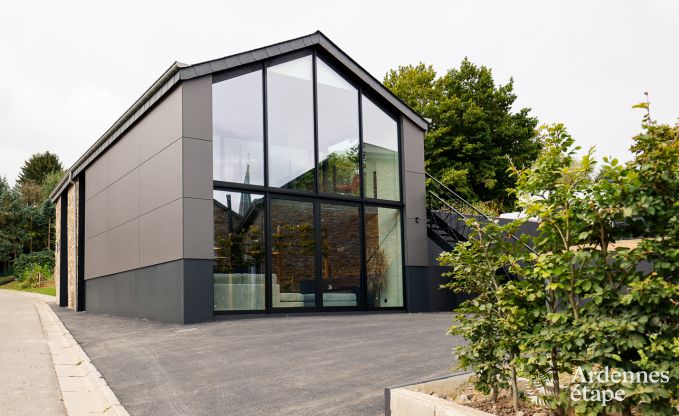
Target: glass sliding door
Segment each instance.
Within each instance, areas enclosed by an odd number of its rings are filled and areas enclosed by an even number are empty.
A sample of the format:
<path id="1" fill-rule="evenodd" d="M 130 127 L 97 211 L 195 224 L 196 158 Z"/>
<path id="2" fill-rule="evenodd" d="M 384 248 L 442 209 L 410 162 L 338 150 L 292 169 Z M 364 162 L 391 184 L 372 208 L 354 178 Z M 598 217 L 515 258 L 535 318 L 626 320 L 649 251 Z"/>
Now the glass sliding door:
<path id="1" fill-rule="evenodd" d="M 361 267 L 360 228 L 360 215 L 358 206 L 330 204 L 322 203 L 320 209 L 321 221 L 322 273 L 322 287 L 323 299 L 322 306 L 327 307 L 348 307 L 360 305 L 361 295 Z"/>
<path id="2" fill-rule="evenodd" d="M 314 203 L 308 201 L 290 200 L 273 198 L 271 202 L 272 288 L 272 308 L 292 308 L 315 307 L 316 277 L 316 243 L 314 219 Z"/>
<path id="3" fill-rule="evenodd" d="M 395 208 L 365 206 L 365 233 L 367 280 L 367 307 L 403 307 L 403 266 L 400 210 Z"/>
<path id="4" fill-rule="evenodd" d="M 214 246 L 214 311 L 256 311 L 265 309 L 266 247 L 267 233 L 265 227 L 266 212 L 264 195 L 244 192 L 213 190 Z"/>

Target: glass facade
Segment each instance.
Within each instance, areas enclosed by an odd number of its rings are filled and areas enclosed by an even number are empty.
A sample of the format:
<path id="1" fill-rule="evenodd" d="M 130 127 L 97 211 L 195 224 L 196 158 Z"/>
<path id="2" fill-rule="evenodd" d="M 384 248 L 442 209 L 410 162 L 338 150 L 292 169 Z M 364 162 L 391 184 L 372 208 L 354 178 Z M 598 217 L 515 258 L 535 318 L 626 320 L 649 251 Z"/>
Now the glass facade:
<path id="1" fill-rule="evenodd" d="M 284 61 L 264 62 L 250 72 L 223 76 L 213 83 L 213 158 L 215 251 L 214 276 L 216 312 L 326 309 L 331 308 L 400 308 L 404 306 L 399 141 L 397 121 L 363 93 L 361 86 L 346 78 L 328 62 L 311 53 Z"/>
<path id="2" fill-rule="evenodd" d="M 358 306 L 361 296 L 361 236 L 359 206 L 322 203 L 320 211 L 321 217 L 322 280 L 323 288 L 323 306 L 327 307 L 338 306 Z"/>
<path id="3" fill-rule="evenodd" d="M 269 159 L 269 185 L 273 187 L 310 191 L 314 189 L 314 168 L 315 164 L 314 149 L 314 126 L 312 56 L 308 56 L 267 68 L 267 103 Z"/>
<path id="4" fill-rule="evenodd" d="M 367 277 L 367 300 L 370 307 L 398 307 L 403 306 L 403 256 L 402 258 L 400 213 L 398 209 L 382 207 L 365 207 L 365 234 Z"/>
<path id="5" fill-rule="evenodd" d="M 258 70 L 250 73 L 225 80 L 214 84 L 212 97 L 213 121 L 213 179 L 221 181 L 260 185 L 264 185 L 264 156 L 262 70 Z"/>
<path id="6" fill-rule="evenodd" d="M 213 194 L 214 242 L 214 310 L 220 311 L 265 310 L 266 243 L 266 211 L 264 195 L 244 192 L 234 192 L 215 190 Z"/>
<path id="7" fill-rule="evenodd" d="M 314 220 L 314 207 L 312 202 L 280 199 L 275 198 L 271 203 L 272 277 L 272 304 L 274 308 L 305 307 L 315 307 L 316 246 Z"/>
<path id="8" fill-rule="evenodd" d="M 364 190 L 366 198 L 390 200 L 400 200 L 400 178 L 398 144 L 398 129 L 396 121 L 385 113 L 369 99 L 363 96 L 362 101 L 363 127 L 364 177 Z"/>
<path id="9" fill-rule="evenodd" d="M 319 178 L 320 191 L 324 193 L 333 193 L 341 195 L 354 196 L 360 196 L 360 179 L 358 150 L 359 144 L 359 129 L 358 90 L 345 80 L 320 59 L 317 59 L 317 82 L 318 128 Z"/>

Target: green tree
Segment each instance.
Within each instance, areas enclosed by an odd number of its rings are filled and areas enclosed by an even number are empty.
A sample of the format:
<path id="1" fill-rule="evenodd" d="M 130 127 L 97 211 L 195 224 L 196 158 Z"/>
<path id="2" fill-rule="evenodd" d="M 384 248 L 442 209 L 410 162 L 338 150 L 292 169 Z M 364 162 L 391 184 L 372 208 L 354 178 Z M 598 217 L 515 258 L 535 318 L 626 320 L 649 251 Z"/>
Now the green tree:
<path id="1" fill-rule="evenodd" d="M 517 243 L 508 237 L 516 232 L 521 223 L 517 221 L 501 226 L 496 223 L 482 223 L 470 218 L 471 238 L 467 243 L 457 245 L 452 252 L 442 254 L 439 259 L 442 264 L 451 265 L 452 271 L 444 275 L 454 277 L 451 281 L 443 286 L 461 294 L 473 294 L 473 298 L 464 301 L 455 311 L 454 323 L 449 330 L 449 334 L 462 336 L 469 342 L 457 348 L 458 363 L 462 367 L 475 370 L 475 385 L 477 389 L 491 395 L 494 403 L 501 388 L 511 388 L 514 408 L 519 411 L 519 394 L 517 384 L 517 364 L 521 354 L 519 333 L 531 328 L 531 319 L 525 312 L 528 308 L 517 294 L 524 284 L 515 273 L 521 268 L 516 262 L 528 247 Z"/>
<path id="2" fill-rule="evenodd" d="M 26 184 L 31 183 L 41 185 L 50 174 L 56 172 L 61 172 L 63 168 L 59 160 L 58 156 L 48 151 L 41 153 L 37 153 L 31 156 L 21 167 L 17 181 L 17 185 L 20 187 Z"/>
<path id="3" fill-rule="evenodd" d="M 51 173 L 47 175 L 44 179 L 41 184 L 41 196 L 42 200 L 48 200 L 50 194 L 57 186 L 64 175 L 64 173 L 62 170 L 58 170 Z"/>
<path id="4" fill-rule="evenodd" d="M 22 203 L 18 192 L 10 187 L 4 177 L 0 177 L 0 260 L 3 264 L 3 272 L 7 270 L 7 266 L 10 260 L 14 259 L 22 252 L 22 248 L 26 237 L 24 222 L 25 215 L 24 214 L 25 207 Z"/>
<path id="5" fill-rule="evenodd" d="M 643 134 L 636 136 L 633 147 L 634 160 L 624 165 L 606 158 L 598 174 L 594 175 L 593 149 L 576 161 L 574 141 L 561 124 L 543 128 L 541 136 L 543 151 L 529 169 L 513 169 L 519 205 L 528 217 L 539 219 L 538 236 L 521 236 L 537 253 L 511 249 L 499 242 L 498 233 L 513 234 L 511 229 L 490 224 L 481 228 L 478 241 L 463 245 L 441 257 L 442 263 L 451 266 L 454 280 L 449 286 L 461 290 L 470 284 L 479 301 L 464 303 L 462 311 L 476 318 L 462 317 L 454 328 L 470 342 L 461 351 L 461 360 L 481 375 L 492 369 L 498 377 L 491 380 L 499 387 L 508 379 L 513 364 L 520 374 L 536 382 L 551 380 L 548 401 L 563 415 L 568 409 L 577 414 L 602 414 L 612 412 L 664 415 L 675 414 L 678 405 L 679 363 L 679 222 L 679 126 L 658 125 L 646 117 Z M 621 373 L 662 372 L 668 377 L 664 382 L 631 383 L 610 381 L 587 387 L 625 391 L 625 400 L 611 402 L 571 401 L 560 374 L 573 372 L 578 366 L 587 372 L 613 369 Z M 634 249 L 615 247 L 616 236 L 626 233 L 618 227 L 633 218 L 643 219 L 646 237 Z M 511 269 L 513 278 L 506 281 L 497 280 L 491 272 L 503 266 Z M 517 345 L 521 355 L 510 355 Z M 494 285 L 481 285 L 494 279 Z"/>
<path id="6" fill-rule="evenodd" d="M 495 85 L 491 69 L 484 66 L 477 66 L 465 58 L 459 67 L 450 70 L 439 78 L 433 68 L 424 64 L 403 66 L 386 74 L 384 83 L 391 91 L 423 116 L 431 120 L 430 128 L 425 137 L 425 165 L 428 172 L 470 200 L 495 201 L 508 208 L 513 205 L 514 199 L 506 190 L 514 186 L 514 179 L 506 174 L 509 164 L 508 155 L 516 166 L 528 166 L 537 156 L 539 149 L 536 133 L 537 119 L 530 116 L 530 109 L 524 108 L 514 112 L 512 107 L 516 99 L 513 89 L 513 79 L 504 85 Z"/>

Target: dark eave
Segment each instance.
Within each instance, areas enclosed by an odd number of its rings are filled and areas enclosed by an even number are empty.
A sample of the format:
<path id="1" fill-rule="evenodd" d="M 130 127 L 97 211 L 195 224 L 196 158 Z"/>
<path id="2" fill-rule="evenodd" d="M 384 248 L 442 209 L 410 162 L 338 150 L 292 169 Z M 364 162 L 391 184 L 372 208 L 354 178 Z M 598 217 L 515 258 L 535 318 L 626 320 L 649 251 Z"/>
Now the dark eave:
<path id="1" fill-rule="evenodd" d="M 134 123 L 144 115 L 148 109 L 161 99 L 169 90 L 182 81 L 203 76 L 259 61 L 316 45 L 320 47 L 338 61 L 414 123 L 424 130 L 428 128 L 428 122 L 395 96 L 380 82 L 359 65 L 324 35 L 319 30 L 313 34 L 233 55 L 192 65 L 188 65 L 176 62 L 165 71 L 161 76 L 71 167 L 50 195 L 50 200 L 55 201 L 63 191 L 67 188 L 70 181 L 86 168 Z"/>

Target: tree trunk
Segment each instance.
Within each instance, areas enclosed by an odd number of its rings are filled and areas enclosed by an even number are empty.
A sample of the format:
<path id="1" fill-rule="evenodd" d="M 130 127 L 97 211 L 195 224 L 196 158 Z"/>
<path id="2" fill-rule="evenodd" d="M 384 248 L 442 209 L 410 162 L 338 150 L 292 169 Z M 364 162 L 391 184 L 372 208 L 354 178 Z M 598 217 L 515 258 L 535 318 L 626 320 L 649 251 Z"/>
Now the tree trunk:
<path id="1" fill-rule="evenodd" d="M 631 405 L 627 404 L 624 404 L 622 410 L 622 415 L 625 416 L 632 416 L 632 409 Z"/>
<path id="2" fill-rule="evenodd" d="M 511 372 L 511 378 L 512 398 L 512 402 L 514 411 L 517 412 L 519 411 L 519 395 L 517 382 L 516 367 L 513 361 L 513 357 L 512 355 Z"/>
<path id="3" fill-rule="evenodd" d="M 558 368 L 558 353 L 556 347 L 553 347 L 551 351 L 551 361 L 552 379 L 554 386 L 554 394 L 558 399 L 561 393 Z M 566 415 L 563 407 L 564 406 L 560 404 L 556 410 L 556 415 L 560 416 Z"/>

